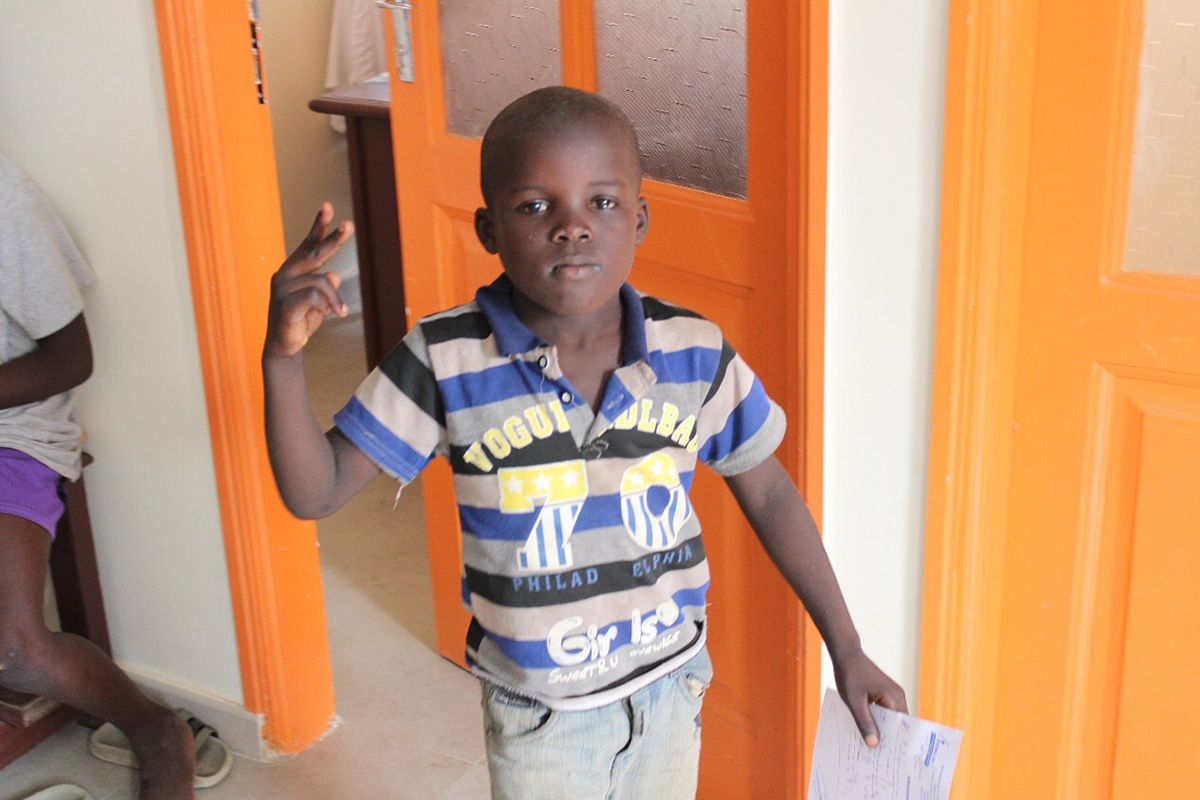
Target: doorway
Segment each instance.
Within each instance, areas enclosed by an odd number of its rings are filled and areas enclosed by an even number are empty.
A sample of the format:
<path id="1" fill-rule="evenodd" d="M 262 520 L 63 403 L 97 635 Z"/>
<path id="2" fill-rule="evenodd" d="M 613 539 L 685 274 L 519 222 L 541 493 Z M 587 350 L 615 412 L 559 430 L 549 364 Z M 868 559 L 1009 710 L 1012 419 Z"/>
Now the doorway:
<path id="1" fill-rule="evenodd" d="M 325 623 L 311 557 L 305 571 L 280 570 L 278 533 L 267 526 L 261 509 L 275 502 L 256 429 L 245 422 L 258 416 L 257 351 L 265 305 L 265 278 L 283 256 L 278 229 L 278 201 L 261 188 L 275 185 L 268 124 L 262 111 L 232 90 L 245 79 L 245 21 L 228 9 L 209 9 L 198 3 L 159 3 L 158 7 L 173 128 L 182 157 L 179 170 L 193 270 L 201 339 L 217 339 L 204 361 L 211 406 L 215 406 L 214 438 L 221 453 L 222 506 L 237 520 L 225 531 L 232 550 L 256 541 L 264 545 L 248 563 L 230 557 L 235 606 L 253 612 L 238 620 L 246 683 L 261 681 L 269 721 L 286 725 L 288 710 L 311 721 L 322 708 L 300 698 L 264 664 L 289 673 L 291 639 L 260 644 L 261 631 L 281 630 L 275 615 L 286 612 L 292 619 L 283 630 L 316 637 Z M 748 16 L 749 131 L 748 203 L 696 197 L 668 185 L 656 190 L 660 219 L 699 220 L 714 239 L 663 239 L 648 252 L 652 279 L 646 288 L 692 286 L 702 299 L 701 310 L 721 320 L 741 350 L 751 356 L 794 422 L 780 456 L 818 510 L 821 336 L 820 311 L 823 228 L 826 4 L 792 2 L 754 5 Z M 815 725 L 818 651 L 816 635 L 779 580 L 763 580 L 768 571 L 762 553 L 731 538 L 717 545 L 728 641 L 723 654 L 727 702 L 714 702 L 714 729 L 731 731 L 727 746 L 710 747 L 709 786 L 772 796 L 800 796 L 805 758 Z M 563 39 L 579 46 L 563 81 L 596 89 L 584 68 L 597 37 L 591 7 L 563 3 Z M 719 487 L 706 500 L 711 528 L 746 531 Z M 768 609 L 766 626 L 777 632 L 769 663 L 750 642 L 765 623 L 747 624 L 750 609 Z M 427 287 L 411 294 L 425 312 L 449 299 L 433 295 Z M 241 292 L 222 283 L 239 257 L 251 262 L 238 272 Z M 694 254 L 700 279 L 692 282 L 676 258 Z M 704 243 L 711 242 L 726 259 L 709 262 Z M 213 241 L 221 245 L 222 259 L 205 258 Z M 755 145 L 755 132 L 774 136 L 772 145 Z M 305 659 L 329 657 L 322 642 Z M 239 330 L 228 330 L 231 315 L 244 322 Z M 303 732 L 294 737 L 292 746 L 302 750 Z M 393 114 L 393 119 L 418 120 L 414 114 Z M 772 242 L 767 252 L 757 224 Z M 234 392 L 218 390 L 233 377 Z M 691 249 L 672 253 L 675 244 L 687 244 Z M 423 58 L 437 58 L 435 46 Z"/>

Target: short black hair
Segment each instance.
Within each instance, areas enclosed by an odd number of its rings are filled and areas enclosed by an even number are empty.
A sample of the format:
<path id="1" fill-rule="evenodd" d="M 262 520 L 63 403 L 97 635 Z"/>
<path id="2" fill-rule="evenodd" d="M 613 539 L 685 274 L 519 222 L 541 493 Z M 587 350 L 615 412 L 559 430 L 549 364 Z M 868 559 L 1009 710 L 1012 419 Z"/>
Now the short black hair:
<path id="1" fill-rule="evenodd" d="M 641 163 L 637 137 L 633 122 L 615 103 L 591 92 L 564 86 L 552 86 L 539 89 L 519 97 L 501 110 L 488 126 L 482 141 L 480 169 L 480 186 L 484 201 L 489 207 L 496 184 L 514 151 L 514 146 L 584 124 L 597 124 L 611 126 L 626 136 L 637 165 L 639 182 L 641 178 Z"/>

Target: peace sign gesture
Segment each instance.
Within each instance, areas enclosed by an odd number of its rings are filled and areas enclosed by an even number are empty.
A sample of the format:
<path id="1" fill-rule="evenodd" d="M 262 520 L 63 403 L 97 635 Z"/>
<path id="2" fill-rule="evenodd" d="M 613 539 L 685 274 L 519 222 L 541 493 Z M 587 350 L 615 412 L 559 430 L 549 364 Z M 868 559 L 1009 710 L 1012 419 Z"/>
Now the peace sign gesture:
<path id="1" fill-rule="evenodd" d="M 319 271 L 323 264 L 353 235 L 354 225 L 346 219 L 330 232 L 330 223 L 333 217 L 333 206 L 326 201 L 321 207 L 306 238 L 291 254 L 272 277 L 266 341 L 264 345 L 264 357 L 286 358 L 298 354 L 328 315 L 346 316 L 347 310 L 337 291 L 341 281 L 337 273 Z"/>

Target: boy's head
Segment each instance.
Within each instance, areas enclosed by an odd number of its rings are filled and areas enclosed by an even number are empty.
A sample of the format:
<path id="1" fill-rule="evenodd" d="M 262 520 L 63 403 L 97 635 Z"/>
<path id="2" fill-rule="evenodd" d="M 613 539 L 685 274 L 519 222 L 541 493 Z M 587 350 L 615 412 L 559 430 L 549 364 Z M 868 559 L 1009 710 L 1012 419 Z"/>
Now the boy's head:
<path id="1" fill-rule="evenodd" d="M 648 224 L 648 210 L 640 192 L 641 170 L 636 135 L 628 118 L 612 103 L 588 92 L 564 87 L 548 87 L 523 96 L 499 112 L 484 135 L 481 156 L 481 188 L 486 206 L 476 211 L 476 231 L 487 252 L 497 253 L 520 298 L 558 317 L 592 313 L 607 303 L 614 303 L 632 265 L 634 248 L 642 241 Z"/>
<path id="2" fill-rule="evenodd" d="M 488 126 L 482 141 L 480 178 L 481 190 L 485 204 L 491 208 L 495 187 L 510 176 L 515 157 L 523 147 L 536 147 L 547 138 L 570 129 L 592 127 L 607 129 L 619 138 L 623 138 L 635 160 L 640 188 L 641 168 L 636 131 L 630 119 L 612 102 L 593 93 L 565 86 L 552 86 L 536 90 L 520 97 L 501 110 Z"/>

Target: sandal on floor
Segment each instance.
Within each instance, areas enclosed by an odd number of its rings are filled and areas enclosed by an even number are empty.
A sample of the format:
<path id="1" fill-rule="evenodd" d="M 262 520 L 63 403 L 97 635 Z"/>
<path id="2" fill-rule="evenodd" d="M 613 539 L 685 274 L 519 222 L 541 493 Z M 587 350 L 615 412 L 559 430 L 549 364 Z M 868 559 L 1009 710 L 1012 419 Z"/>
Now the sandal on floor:
<path id="1" fill-rule="evenodd" d="M 41 790 L 23 800 L 93 800 L 92 796 L 83 788 L 73 784 L 58 784 Z"/>
<path id="2" fill-rule="evenodd" d="M 193 788 L 207 788 L 215 785 L 226 777 L 233 765 L 233 756 L 227 745 L 217 737 L 216 731 L 197 718 L 181 711 L 179 715 L 188 725 L 191 730 L 195 745 L 196 772 Z M 89 736 L 89 750 L 96 758 L 111 763 L 136 768 L 137 761 L 124 734 L 111 723 L 104 723 Z"/>

